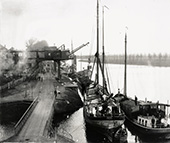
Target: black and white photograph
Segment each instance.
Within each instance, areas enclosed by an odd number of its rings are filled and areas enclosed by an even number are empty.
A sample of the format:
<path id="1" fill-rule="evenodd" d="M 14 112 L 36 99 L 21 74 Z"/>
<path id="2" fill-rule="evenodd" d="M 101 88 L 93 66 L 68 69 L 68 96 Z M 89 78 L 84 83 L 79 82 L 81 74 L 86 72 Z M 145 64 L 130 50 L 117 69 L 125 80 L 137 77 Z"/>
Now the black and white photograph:
<path id="1" fill-rule="evenodd" d="M 0 0 L 0 142 L 45 143 L 170 143 L 170 0 Z"/>

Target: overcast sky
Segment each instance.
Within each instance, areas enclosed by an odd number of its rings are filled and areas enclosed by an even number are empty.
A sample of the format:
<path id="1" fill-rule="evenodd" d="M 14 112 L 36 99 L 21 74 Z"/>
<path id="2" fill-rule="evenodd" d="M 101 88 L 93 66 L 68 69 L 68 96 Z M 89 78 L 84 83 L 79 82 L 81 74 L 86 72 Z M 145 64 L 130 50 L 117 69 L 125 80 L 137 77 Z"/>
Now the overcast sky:
<path id="1" fill-rule="evenodd" d="M 71 48 L 71 41 L 73 41 L 74 49 L 83 43 L 90 42 L 90 45 L 85 47 L 77 53 L 80 54 L 91 54 L 91 48 L 95 49 L 96 35 L 96 0 L 0 0 L 0 44 L 8 46 L 7 48 L 13 47 L 17 49 L 25 49 L 25 42 L 31 38 L 36 38 L 39 40 L 46 40 L 49 45 L 54 45 L 59 46 L 65 44 L 67 48 Z M 124 53 L 124 37 L 127 26 L 128 28 L 127 32 L 128 36 L 128 53 L 166 53 L 170 54 L 170 0 L 100 0 L 100 20 L 101 18 L 102 5 L 106 5 L 109 9 L 105 9 L 105 43 L 106 53 L 114 54 Z M 100 23 L 100 30 L 101 28 L 101 21 Z"/>

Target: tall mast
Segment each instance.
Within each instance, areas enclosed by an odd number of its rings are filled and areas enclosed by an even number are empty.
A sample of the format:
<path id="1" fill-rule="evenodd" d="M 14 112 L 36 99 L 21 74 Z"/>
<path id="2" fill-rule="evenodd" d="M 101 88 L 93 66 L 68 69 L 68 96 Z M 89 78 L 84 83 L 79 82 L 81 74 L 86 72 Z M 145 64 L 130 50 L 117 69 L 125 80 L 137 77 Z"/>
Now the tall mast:
<path id="1" fill-rule="evenodd" d="M 96 55 L 97 61 L 97 78 L 96 76 L 97 80 L 97 85 L 99 82 L 99 4 L 98 0 L 97 1 L 97 51 Z"/>
<path id="2" fill-rule="evenodd" d="M 103 34 L 102 39 L 102 49 L 103 51 L 102 56 L 103 70 L 103 75 L 102 73 L 103 77 L 103 92 L 104 94 L 105 81 L 104 76 L 105 78 L 104 73 L 104 66 L 105 58 L 104 45 L 104 5 L 102 8 L 102 18 L 103 16 L 102 23 L 102 36 Z"/>
<path id="3" fill-rule="evenodd" d="M 127 96 L 127 73 L 126 75 L 127 69 L 127 35 L 125 32 L 125 64 L 124 71 L 125 69 L 124 74 L 124 95 Z"/>

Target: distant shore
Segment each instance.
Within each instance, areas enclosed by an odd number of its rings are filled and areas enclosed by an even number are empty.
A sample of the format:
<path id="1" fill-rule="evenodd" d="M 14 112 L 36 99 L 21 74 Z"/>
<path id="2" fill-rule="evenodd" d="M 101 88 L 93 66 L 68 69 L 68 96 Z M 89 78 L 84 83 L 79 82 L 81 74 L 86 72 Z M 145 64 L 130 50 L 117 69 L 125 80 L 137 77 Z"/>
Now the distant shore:
<path id="1" fill-rule="evenodd" d="M 128 66 L 129 65 L 133 65 L 146 66 L 161 67 L 170 67 L 170 61 L 168 62 L 162 61 L 164 62 L 156 61 L 151 61 L 153 62 L 149 61 L 137 61 L 131 62 L 133 61 L 127 61 Z M 124 64 L 124 60 L 118 61 L 114 61 L 116 60 L 110 61 L 111 60 L 107 61 L 106 59 L 106 63 L 111 64 Z M 89 62 L 88 59 L 79 59 L 80 62 Z M 92 61 L 91 63 L 93 63 Z"/>
<path id="2" fill-rule="evenodd" d="M 170 67 L 170 54 L 166 53 L 164 54 L 161 53 L 157 54 L 131 54 L 127 55 L 127 64 L 130 65 L 142 65 L 149 66 L 166 67 Z M 125 59 L 125 55 L 124 54 L 120 54 L 118 55 L 106 55 L 105 58 L 106 63 L 113 64 L 124 64 Z M 88 61 L 89 63 L 89 57 L 91 62 L 95 59 L 94 58 L 93 56 L 85 55 L 81 56 L 83 55 L 79 56 L 77 56 L 77 59 L 82 60 L 80 61 L 86 62 Z M 102 60 L 102 57 L 101 58 Z"/>

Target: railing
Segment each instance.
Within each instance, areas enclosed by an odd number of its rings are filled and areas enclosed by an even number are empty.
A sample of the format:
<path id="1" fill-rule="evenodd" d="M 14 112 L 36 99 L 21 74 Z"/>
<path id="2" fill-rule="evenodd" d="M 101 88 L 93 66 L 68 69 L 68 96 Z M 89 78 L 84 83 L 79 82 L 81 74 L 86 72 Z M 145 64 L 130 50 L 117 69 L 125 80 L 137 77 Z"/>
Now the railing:
<path id="1" fill-rule="evenodd" d="M 44 136 L 49 136 L 47 135 L 48 133 L 48 128 L 49 128 L 51 124 L 54 111 L 54 107 L 53 106 L 50 112 L 49 118 L 46 123 L 45 126 L 43 133 Z M 54 105 L 55 97 L 54 95 L 52 98 L 53 101 L 52 106 Z"/>
<path id="2" fill-rule="evenodd" d="M 75 142 L 73 139 L 72 135 L 65 130 L 63 128 L 58 131 L 57 132 L 56 127 L 54 130 L 51 124 L 54 111 L 54 108 L 52 108 L 52 112 L 51 110 L 49 118 L 47 121 L 45 125 L 45 128 L 43 134 L 45 137 L 49 138 L 48 130 L 49 132 L 49 130 L 53 132 L 55 135 L 55 140 L 57 140 L 56 136 L 61 136 L 59 137 L 63 138 L 72 143 Z M 55 101 L 55 96 L 51 97 L 53 98 L 53 106 Z M 66 101 L 68 100 L 62 99 L 60 99 Z"/>
<path id="3" fill-rule="evenodd" d="M 14 136 L 19 133 L 19 132 L 28 118 L 35 107 L 37 105 L 38 101 L 38 97 L 34 99 L 34 100 L 26 111 L 20 119 L 15 126 L 13 130 L 11 130 L 10 135 L 6 136 L 2 136 L 0 139 L 0 142 L 5 141 L 10 138 Z"/>
<path id="4" fill-rule="evenodd" d="M 15 134 L 15 135 L 18 134 L 21 129 L 27 120 L 30 115 L 34 109 L 38 102 L 38 97 L 36 97 L 29 107 L 20 119 L 17 123 L 14 128 Z"/>

